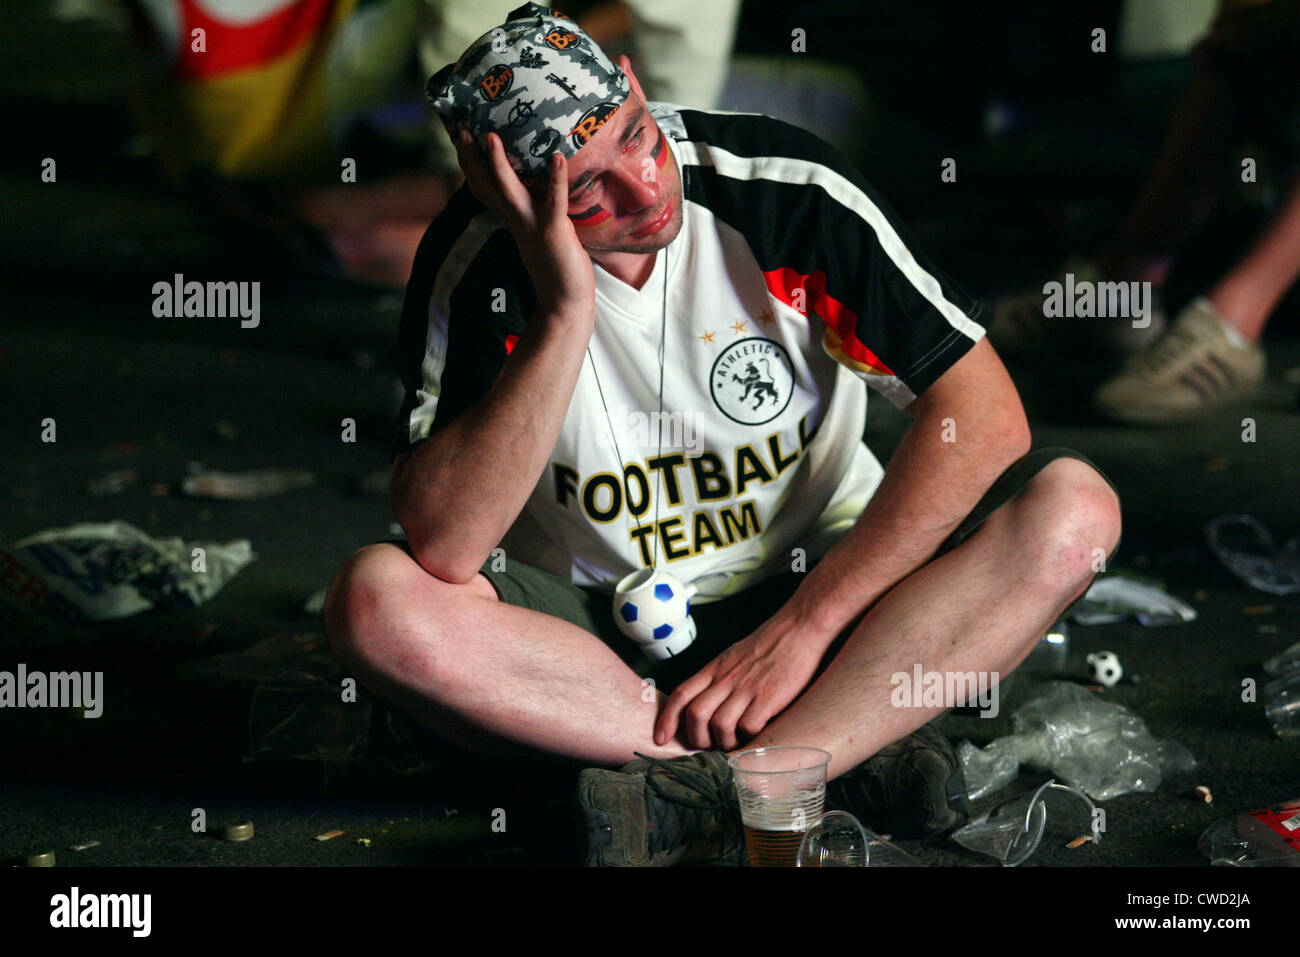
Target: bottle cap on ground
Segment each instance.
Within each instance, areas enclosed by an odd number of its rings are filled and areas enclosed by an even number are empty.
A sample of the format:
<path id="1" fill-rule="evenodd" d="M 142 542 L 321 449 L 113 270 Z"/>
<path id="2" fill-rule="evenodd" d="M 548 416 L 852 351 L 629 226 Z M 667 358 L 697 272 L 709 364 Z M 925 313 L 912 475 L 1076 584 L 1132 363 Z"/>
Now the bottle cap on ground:
<path id="1" fill-rule="evenodd" d="M 222 836 L 224 840 L 237 842 L 251 839 L 254 835 L 254 827 L 253 822 L 246 820 L 242 820 L 224 826 L 222 830 Z"/>

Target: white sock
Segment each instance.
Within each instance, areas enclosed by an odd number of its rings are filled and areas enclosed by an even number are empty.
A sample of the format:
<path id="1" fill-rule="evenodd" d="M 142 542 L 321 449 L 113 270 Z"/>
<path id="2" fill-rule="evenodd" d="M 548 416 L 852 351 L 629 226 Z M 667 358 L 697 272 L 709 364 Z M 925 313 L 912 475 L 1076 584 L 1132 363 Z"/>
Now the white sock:
<path id="1" fill-rule="evenodd" d="M 1209 299 L 1202 297 L 1197 302 L 1198 306 L 1217 320 L 1229 342 L 1237 349 L 1249 349 L 1250 345 L 1235 325 L 1221 315 Z"/>

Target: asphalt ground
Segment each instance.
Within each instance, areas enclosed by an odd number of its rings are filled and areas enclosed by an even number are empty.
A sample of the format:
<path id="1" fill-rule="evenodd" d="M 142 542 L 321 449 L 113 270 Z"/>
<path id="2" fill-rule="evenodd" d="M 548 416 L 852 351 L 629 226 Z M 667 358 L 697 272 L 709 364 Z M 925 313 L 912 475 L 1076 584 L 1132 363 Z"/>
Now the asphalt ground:
<path id="1" fill-rule="evenodd" d="M 0 539 L 7 542 L 49 527 L 122 518 L 151 534 L 203 541 L 249 538 L 258 558 L 211 600 L 190 612 L 148 612 L 107 627 L 90 643 L 10 630 L 0 666 L 105 671 L 104 716 L 90 721 L 64 711 L 9 711 L 0 716 L 0 858 L 50 846 L 64 863 L 83 865 L 251 865 L 570 864 L 582 858 L 572 813 L 573 768 L 504 766 L 447 750 L 413 773 L 381 730 L 373 734 L 360 761 L 255 756 L 251 685 L 186 679 L 184 666 L 279 635 L 318 641 L 322 625 L 302 605 L 354 548 L 390 536 L 387 502 L 357 489 L 360 478 L 385 465 L 394 405 L 392 362 L 400 297 L 285 265 L 251 236 L 232 242 L 162 183 L 149 156 L 135 155 L 113 59 L 120 38 L 90 24 L 59 27 L 81 59 L 75 72 L 6 41 L 25 77 L 10 69 L 1 89 L 13 129 L 2 170 L 5 226 L 0 235 L 6 307 L 0 315 L 0 503 Z M 1300 364 L 1291 300 L 1269 334 L 1270 388 L 1250 408 L 1214 414 L 1193 426 L 1154 430 L 1105 426 L 1087 413 L 1086 392 L 1107 367 L 1085 352 L 1012 368 L 1033 421 L 1035 444 L 1073 446 L 1097 463 L 1122 491 L 1125 530 L 1118 562 L 1158 578 L 1199 612 L 1192 624 L 1156 629 L 1130 623 L 1074 628 L 1066 672 L 1081 676 L 1087 652 L 1111 649 L 1142 682 L 1103 692 L 1141 715 L 1155 735 L 1186 744 L 1199 763 L 1191 778 L 1109 801 L 1103 842 L 1074 849 L 1048 841 L 1025 866 L 1204 865 L 1195 838 L 1213 819 L 1297 796 L 1300 786 L 1300 741 L 1274 736 L 1258 705 L 1241 702 L 1241 680 L 1263 678 L 1261 662 L 1297 640 L 1298 600 L 1253 592 L 1222 569 L 1204 546 L 1201 527 L 1218 514 L 1249 512 L 1283 537 L 1300 532 L 1300 411 L 1283 371 Z M 941 263 L 978 293 L 1028 280 L 1065 250 L 1033 239 L 1028 226 L 1047 206 L 1102 222 L 1150 157 L 1139 152 L 1078 195 L 1061 151 L 1031 197 L 1018 177 L 996 178 L 996 155 L 981 157 L 989 176 L 951 194 L 899 207 Z M 175 274 L 262 281 L 262 322 L 255 330 L 230 320 L 156 319 L 151 286 Z M 274 467 L 310 468 L 315 485 L 256 503 L 205 501 L 180 496 L 176 486 L 192 461 L 228 470 Z M 1009 681 L 998 720 L 949 717 L 946 731 L 982 743 L 1010 730 L 1009 714 L 1037 687 L 1032 675 Z M 1234 253 L 1250 223 L 1233 220 L 1203 238 L 1182 281 L 1186 289 Z M 905 421 L 883 401 L 872 401 L 866 435 L 883 460 Z M 902 844 L 930 865 L 990 866 L 991 861 L 941 841 Z M 213 825 L 245 817 L 256 822 L 253 841 L 232 844 L 192 829 L 198 807 Z M 89 495 L 86 482 L 117 468 L 136 470 L 136 481 L 116 496 Z M 58 184 L 39 182 L 39 157 L 59 156 Z M 339 441 L 343 418 L 357 422 L 357 442 Z M 41 441 L 41 421 L 57 421 L 57 442 Z M 1256 420 L 1256 442 L 1243 443 L 1241 419 Z M 1188 794 L 1195 783 L 1213 790 L 1211 806 Z M 1018 782 L 1026 788 L 1047 778 L 1035 772 Z"/>

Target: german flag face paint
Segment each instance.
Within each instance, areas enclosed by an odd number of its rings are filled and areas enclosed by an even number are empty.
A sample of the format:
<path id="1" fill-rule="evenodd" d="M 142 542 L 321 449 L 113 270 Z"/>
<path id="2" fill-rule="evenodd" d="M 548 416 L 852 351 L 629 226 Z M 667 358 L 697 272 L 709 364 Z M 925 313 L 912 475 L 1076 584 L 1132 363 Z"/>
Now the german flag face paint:
<path id="1" fill-rule="evenodd" d="M 591 227 L 604 223 L 612 217 L 612 212 L 600 204 L 594 204 L 580 213 L 570 214 L 570 218 L 576 226 Z M 655 142 L 648 152 L 649 157 L 655 168 L 662 170 L 668 160 L 669 152 L 664 134 L 656 126 L 654 130 Z M 634 142 L 636 149 L 628 155 L 639 164 L 646 164 L 644 148 L 639 137 Z M 640 125 L 647 120 L 646 114 L 642 111 L 634 116 L 633 122 L 624 133 L 625 140 L 631 136 L 634 128 L 640 131 Z M 654 180 L 654 176 L 648 174 L 648 164 L 642 174 L 642 179 L 649 182 Z M 635 159 L 636 155 L 641 155 L 642 159 Z M 631 148 L 625 146 L 625 151 Z"/>
<path id="2" fill-rule="evenodd" d="M 662 131 L 658 131 L 658 139 L 651 151 L 650 155 L 654 162 L 656 167 L 662 169 L 667 160 L 668 152 L 666 148 L 666 143 Z"/>
<path id="3" fill-rule="evenodd" d="M 599 205 L 594 205 L 588 209 L 578 214 L 573 214 L 569 217 L 577 227 L 590 227 L 603 223 L 611 217 L 611 213 Z"/>

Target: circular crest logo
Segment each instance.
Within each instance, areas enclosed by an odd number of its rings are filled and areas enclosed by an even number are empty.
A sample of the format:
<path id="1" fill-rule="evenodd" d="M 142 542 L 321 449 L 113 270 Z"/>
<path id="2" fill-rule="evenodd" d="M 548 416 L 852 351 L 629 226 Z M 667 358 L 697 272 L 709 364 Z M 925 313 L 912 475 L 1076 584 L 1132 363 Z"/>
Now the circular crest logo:
<path id="1" fill-rule="evenodd" d="M 732 420 L 745 425 L 760 425 L 770 421 L 782 413 L 788 405 L 793 394 L 794 374 L 788 354 L 782 345 L 770 339 L 753 337 L 734 341 L 715 360 L 710 375 L 710 390 L 716 406 Z"/>

